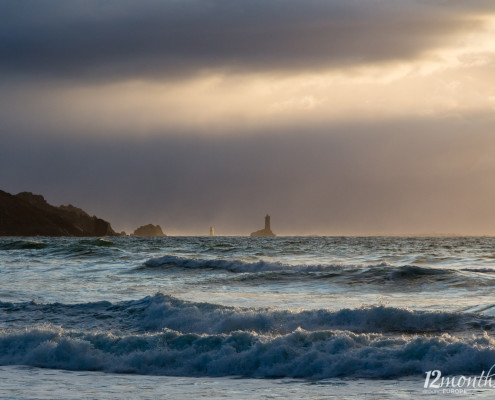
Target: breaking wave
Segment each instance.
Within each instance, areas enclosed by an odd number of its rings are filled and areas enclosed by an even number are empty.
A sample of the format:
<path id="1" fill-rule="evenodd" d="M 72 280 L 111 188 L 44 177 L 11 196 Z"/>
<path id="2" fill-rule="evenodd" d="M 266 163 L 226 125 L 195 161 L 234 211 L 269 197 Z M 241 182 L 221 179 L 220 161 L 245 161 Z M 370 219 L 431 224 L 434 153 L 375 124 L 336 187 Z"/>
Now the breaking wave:
<path id="1" fill-rule="evenodd" d="M 343 309 L 336 311 L 323 309 L 311 310 L 289 310 L 269 308 L 244 308 L 197 302 L 186 301 L 158 293 L 139 300 L 112 303 L 103 301 L 91 303 L 73 304 L 38 304 L 34 302 L 20 303 L 0 302 L 0 314 L 4 321 L 12 320 L 11 326 L 25 326 L 37 320 L 67 328 L 88 329 L 96 329 L 105 331 L 152 332 L 169 329 L 184 333 L 207 334 L 225 334 L 237 331 L 255 332 L 261 334 L 286 334 L 300 328 L 306 331 L 329 330 L 345 330 L 360 333 L 423 333 L 456 332 L 468 329 L 490 330 L 495 323 L 495 318 L 479 313 L 432 311 L 415 311 L 402 308 L 380 306 L 370 306 L 353 309 Z"/>
<path id="2" fill-rule="evenodd" d="M 247 262 L 235 259 L 231 260 L 213 259 L 214 260 L 202 259 L 193 259 L 167 255 L 162 257 L 154 258 L 147 260 L 141 268 L 161 268 L 174 267 L 190 269 L 213 269 L 224 270 L 232 272 L 241 273 L 272 272 L 325 272 L 335 270 L 339 270 L 343 268 L 341 265 L 300 265 L 292 266 L 276 262 L 259 261 L 255 262 Z M 382 266 L 387 264 L 378 264 Z"/>
<path id="3" fill-rule="evenodd" d="M 438 283 L 460 287 L 485 286 L 495 286 L 495 279 L 487 278 L 486 274 L 495 271 L 491 269 L 459 269 L 410 265 L 396 266 L 384 262 L 376 264 L 364 265 L 317 264 L 309 265 L 290 265 L 277 262 L 263 261 L 249 262 L 235 259 L 231 260 L 217 259 L 196 259 L 167 255 L 166 256 L 149 259 L 136 270 L 152 270 L 159 271 L 174 268 L 179 268 L 187 270 L 202 270 L 223 271 L 241 274 L 237 277 L 231 277 L 236 281 L 268 280 L 285 279 L 321 279 L 332 280 L 339 284 L 350 285 L 359 284 L 363 285 L 370 284 L 397 283 L 402 285 Z M 483 278 L 478 274 L 484 274 Z"/>
<path id="4" fill-rule="evenodd" d="M 0 365 L 25 365 L 60 369 L 182 376 L 236 376 L 265 378 L 284 377 L 318 379 L 335 377 L 392 378 L 424 374 L 425 370 L 440 369 L 446 374 L 478 373 L 489 368 L 495 360 L 495 341 L 484 331 L 492 328 L 495 318 L 478 313 L 427 312 L 380 306 L 334 311 L 321 309 L 296 311 L 265 308 L 243 308 L 180 300 L 171 296 L 157 294 L 137 300 L 112 303 L 106 301 L 77 304 L 39 304 L 35 302 L 17 303 L 0 302 L 0 314 L 7 325 L 0 329 Z"/>
<path id="5" fill-rule="evenodd" d="M 28 329 L 16 332 L 0 330 L 0 365 L 20 364 L 41 367 L 64 369 L 179 376 L 237 376 L 263 378 L 275 378 L 284 377 L 314 379 L 341 377 L 377 378 L 388 379 L 407 376 L 423 376 L 426 370 L 439 369 L 445 374 L 478 374 L 489 369 L 495 360 L 494 340 L 486 335 L 461 339 L 446 334 L 438 337 L 392 337 L 379 334 L 358 334 L 346 331 L 317 331 L 309 332 L 302 329 L 283 335 L 264 335 L 251 332 L 238 331 L 227 334 L 186 334 L 171 330 L 165 330 L 158 333 L 138 335 L 118 335 L 102 332 L 86 333 L 54 327 Z"/>

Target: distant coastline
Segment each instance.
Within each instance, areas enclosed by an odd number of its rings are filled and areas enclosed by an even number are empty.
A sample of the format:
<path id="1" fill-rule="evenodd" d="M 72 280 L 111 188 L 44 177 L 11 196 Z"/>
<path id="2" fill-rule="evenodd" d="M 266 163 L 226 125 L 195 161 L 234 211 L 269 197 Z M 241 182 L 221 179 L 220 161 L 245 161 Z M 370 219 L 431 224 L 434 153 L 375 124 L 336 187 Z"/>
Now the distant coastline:
<path id="1" fill-rule="evenodd" d="M 0 190 L 0 236 L 61 236 L 76 237 L 127 236 L 126 232 L 116 232 L 112 227 L 110 222 L 96 216 L 91 216 L 83 210 L 70 204 L 57 207 L 49 204 L 42 195 L 26 192 L 22 192 L 15 195 Z M 265 228 L 261 230 L 251 233 L 250 237 L 268 237 L 272 236 L 285 237 L 408 237 L 428 238 L 440 237 L 493 237 L 493 235 L 485 234 L 437 233 L 383 233 L 361 234 L 306 234 L 298 235 L 282 234 L 275 235 L 271 230 L 268 214 L 265 218 Z M 138 228 L 130 236 L 167 236 L 158 225 L 147 224 Z M 248 237 L 248 235 L 220 235 L 215 236 L 229 236 Z M 175 236 L 204 236 L 202 235 L 171 235 Z"/>
<path id="2" fill-rule="evenodd" d="M 28 192 L 24 192 L 14 195 L 0 190 L 0 236 L 58 236 L 81 237 L 120 236 L 112 228 L 109 222 L 95 216 L 91 216 L 81 209 L 71 205 L 55 207 L 47 202 L 43 196 Z"/>

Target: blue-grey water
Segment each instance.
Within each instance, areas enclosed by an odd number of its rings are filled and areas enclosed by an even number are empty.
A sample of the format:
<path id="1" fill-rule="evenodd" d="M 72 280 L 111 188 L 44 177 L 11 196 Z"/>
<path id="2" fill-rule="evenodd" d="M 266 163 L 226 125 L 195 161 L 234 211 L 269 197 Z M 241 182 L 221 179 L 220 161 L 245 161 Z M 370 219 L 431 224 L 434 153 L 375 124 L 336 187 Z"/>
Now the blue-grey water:
<path id="1" fill-rule="evenodd" d="M 258 238 L 236 237 L 92 238 L 0 238 L 0 398 L 187 398 L 407 398 L 433 395 L 423 388 L 427 371 L 438 370 L 445 376 L 478 376 L 495 364 L 495 343 L 492 332 L 495 327 L 495 238 L 481 237 L 418 238 L 386 237 L 303 237 Z M 469 389 L 464 395 L 491 397 L 493 388 Z"/>

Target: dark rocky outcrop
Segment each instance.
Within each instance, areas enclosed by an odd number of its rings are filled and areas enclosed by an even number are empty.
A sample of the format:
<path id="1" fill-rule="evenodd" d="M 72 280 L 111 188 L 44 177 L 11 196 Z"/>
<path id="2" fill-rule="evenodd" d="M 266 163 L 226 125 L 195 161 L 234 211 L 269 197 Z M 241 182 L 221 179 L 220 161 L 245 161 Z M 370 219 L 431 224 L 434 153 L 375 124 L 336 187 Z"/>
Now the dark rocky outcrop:
<path id="1" fill-rule="evenodd" d="M 161 225 L 155 225 L 149 224 L 140 227 L 136 229 L 132 235 L 133 236 L 166 236 L 163 232 L 160 226 Z"/>
<path id="2" fill-rule="evenodd" d="M 271 231 L 270 222 L 270 216 L 266 214 L 265 219 L 265 228 L 254 232 L 250 234 L 250 236 L 257 237 L 272 237 L 277 236 Z"/>
<path id="3" fill-rule="evenodd" d="M 118 235 L 111 227 L 110 223 L 95 216 L 91 216 L 82 210 L 71 205 L 56 207 L 47 203 L 43 196 L 23 191 L 16 196 L 0 190 L 0 236 L 75 236 L 79 237 L 90 236 L 114 236 Z"/>

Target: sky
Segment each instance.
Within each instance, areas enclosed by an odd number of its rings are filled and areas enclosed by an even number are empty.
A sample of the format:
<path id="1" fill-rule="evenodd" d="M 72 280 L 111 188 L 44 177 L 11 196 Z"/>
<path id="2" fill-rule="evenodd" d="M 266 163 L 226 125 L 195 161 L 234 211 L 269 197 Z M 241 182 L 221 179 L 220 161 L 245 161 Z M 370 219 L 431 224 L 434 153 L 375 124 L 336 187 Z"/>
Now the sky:
<path id="1" fill-rule="evenodd" d="M 218 235 L 245 235 L 262 228 L 266 212 L 272 216 L 272 230 L 279 235 L 467 234 L 495 236 L 495 2 L 491 0 L 97 0 L 0 0 L 0 189 L 13 193 L 28 191 L 41 194 L 53 205 L 70 203 L 111 222 L 115 230 L 130 232 L 142 224 L 160 224 L 165 233 L 173 235 L 207 235 L 212 225 Z"/>

